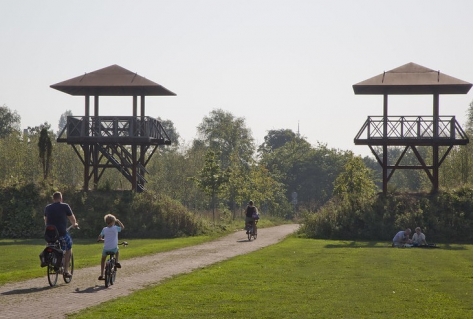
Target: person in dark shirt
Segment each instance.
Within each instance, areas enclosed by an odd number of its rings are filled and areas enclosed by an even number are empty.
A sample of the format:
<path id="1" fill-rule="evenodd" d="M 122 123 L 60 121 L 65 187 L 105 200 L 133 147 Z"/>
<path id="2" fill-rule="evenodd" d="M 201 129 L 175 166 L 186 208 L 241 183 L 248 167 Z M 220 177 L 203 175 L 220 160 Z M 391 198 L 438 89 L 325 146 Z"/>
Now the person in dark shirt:
<path id="1" fill-rule="evenodd" d="M 53 203 L 46 206 L 44 210 L 44 218 L 46 226 L 51 225 L 55 226 L 58 231 L 60 237 L 59 240 L 61 244 L 61 249 L 65 251 L 64 274 L 65 277 L 69 277 L 73 276 L 69 273 L 69 264 L 72 248 L 72 239 L 67 230 L 67 225 L 68 219 L 74 227 L 78 226 L 75 216 L 70 207 L 67 203 L 62 203 L 62 194 L 59 192 L 55 192 L 53 195 Z"/>
<path id="2" fill-rule="evenodd" d="M 246 214 L 245 221 L 246 225 L 251 222 L 254 228 L 254 233 L 257 234 L 257 228 L 255 220 L 256 220 L 255 216 L 258 216 L 258 211 L 256 207 L 254 205 L 253 201 L 251 200 L 248 205 L 246 209 Z"/>

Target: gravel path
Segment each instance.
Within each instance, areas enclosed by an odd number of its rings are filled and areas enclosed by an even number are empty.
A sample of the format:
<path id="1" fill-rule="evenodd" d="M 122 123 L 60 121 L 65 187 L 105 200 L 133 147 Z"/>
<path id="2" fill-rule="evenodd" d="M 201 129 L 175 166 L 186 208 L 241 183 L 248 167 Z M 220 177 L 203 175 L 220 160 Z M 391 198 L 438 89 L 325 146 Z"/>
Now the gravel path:
<path id="1" fill-rule="evenodd" d="M 73 281 L 69 284 L 64 284 L 62 277 L 58 278 L 58 286 L 50 288 L 46 277 L 0 286 L 0 318 L 63 318 L 67 315 L 118 297 L 125 296 L 152 284 L 157 284 L 165 279 L 175 275 L 189 272 L 235 256 L 245 254 L 276 243 L 297 230 L 300 225 L 294 224 L 259 229 L 258 239 L 253 241 L 249 242 L 244 231 L 240 231 L 217 240 L 211 242 L 158 254 L 121 261 L 122 267 L 118 272 L 116 284 L 106 289 L 103 283 L 96 279 L 100 273 L 100 266 L 86 268 L 75 271 Z"/>

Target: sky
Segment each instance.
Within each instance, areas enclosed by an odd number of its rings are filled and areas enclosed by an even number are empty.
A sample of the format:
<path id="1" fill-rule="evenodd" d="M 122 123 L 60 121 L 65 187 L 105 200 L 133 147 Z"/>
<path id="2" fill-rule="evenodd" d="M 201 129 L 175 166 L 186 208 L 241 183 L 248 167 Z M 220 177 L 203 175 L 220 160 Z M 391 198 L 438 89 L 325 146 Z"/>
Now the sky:
<path id="1" fill-rule="evenodd" d="M 1 0 L 0 5 L 0 103 L 20 115 L 22 129 L 48 122 L 56 132 L 61 115 L 69 110 L 76 116 L 84 115 L 84 97 L 74 96 L 52 89 L 50 85 L 116 64 L 163 86 L 178 95 L 146 98 L 146 115 L 171 120 L 185 145 L 196 137 L 197 127 L 212 110 L 221 109 L 245 120 L 257 145 L 261 144 L 269 130 L 290 129 L 304 137 L 313 145 L 324 144 L 330 148 L 353 151 L 356 155 L 371 156 L 368 146 L 355 146 L 353 140 L 368 116 L 383 115 L 383 97 L 378 95 L 354 95 L 352 85 L 403 65 L 412 62 L 468 82 L 473 83 L 473 0 L 402 0 L 392 1 L 370 0 L 172 0 L 109 1 L 77 0 Z M 388 96 L 388 115 L 432 115 L 433 97 L 426 96 Z M 473 98 L 473 89 L 466 95 L 440 95 L 440 115 L 456 116 L 457 121 L 463 126 L 467 121 L 466 113 Z M 132 97 L 100 97 L 100 115 L 132 115 Z"/>

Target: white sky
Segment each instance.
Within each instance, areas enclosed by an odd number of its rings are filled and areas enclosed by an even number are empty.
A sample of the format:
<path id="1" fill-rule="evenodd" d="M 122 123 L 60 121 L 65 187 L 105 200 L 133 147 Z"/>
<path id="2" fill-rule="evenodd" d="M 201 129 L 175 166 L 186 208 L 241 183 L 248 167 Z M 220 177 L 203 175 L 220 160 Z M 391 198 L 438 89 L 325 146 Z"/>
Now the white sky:
<path id="1" fill-rule="evenodd" d="M 371 154 L 368 146 L 354 146 L 353 139 L 369 115 L 382 115 L 383 96 L 354 95 L 351 85 L 410 62 L 418 64 L 468 82 L 473 83 L 473 0 L 402 0 L 392 1 L 370 0 L 223 0 L 75 1 L 1 0 L 0 5 L 0 105 L 6 105 L 21 116 L 23 128 L 49 122 L 56 132 L 60 116 L 68 109 L 75 115 L 84 115 L 84 98 L 70 95 L 51 89 L 50 85 L 115 64 L 157 83 L 176 93 L 176 97 L 146 97 L 146 115 L 171 120 L 186 143 L 195 138 L 196 128 L 213 109 L 220 108 L 246 120 L 258 145 L 262 143 L 269 129 L 297 129 L 312 144 L 325 143 L 328 147 L 349 150 L 365 156 Z M 389 96 L 389 115 L 432 115 L 432 96 Z M 462 126 L 467 121 L 466 112 L 473 98 L 473 89 L 466 95 L 440 95 L 440 115 L 454 115 Z M 132 115 L 132 97 L 100 97 L 100 115 Z"/>

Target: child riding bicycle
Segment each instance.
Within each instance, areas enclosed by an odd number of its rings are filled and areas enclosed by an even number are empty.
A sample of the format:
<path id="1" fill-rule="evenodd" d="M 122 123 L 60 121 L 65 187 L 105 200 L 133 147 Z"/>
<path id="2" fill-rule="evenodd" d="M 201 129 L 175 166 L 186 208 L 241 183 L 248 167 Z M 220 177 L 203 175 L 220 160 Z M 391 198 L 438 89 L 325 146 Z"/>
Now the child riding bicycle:
<path id="1" fill-rule="evenodd" d="M 121 230 L 125 228 L 121 221 L 111 214 L 104 215 L 104 220 L 107 226 L 103 228 L 100 234 L 99 233 L 98 241 L 103 241 L 104 245 L 102 253 L 101 264 L 101 274 L 97 280 L 105 280 L 104 275 L 105 262 L 108 252 L 115 253 L 117 261 L 115 265 L 118 269 L 122 267 L 118 261 L 119 259 L 118 238 L 118 234 Z M 115 225 L 116 222 L 119 226 Z"/>

